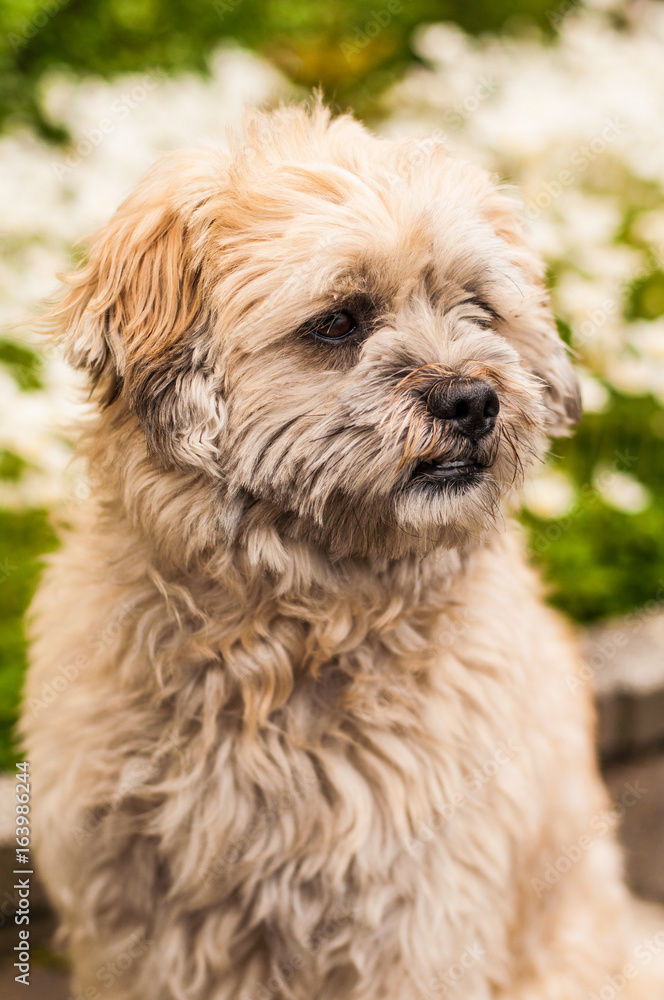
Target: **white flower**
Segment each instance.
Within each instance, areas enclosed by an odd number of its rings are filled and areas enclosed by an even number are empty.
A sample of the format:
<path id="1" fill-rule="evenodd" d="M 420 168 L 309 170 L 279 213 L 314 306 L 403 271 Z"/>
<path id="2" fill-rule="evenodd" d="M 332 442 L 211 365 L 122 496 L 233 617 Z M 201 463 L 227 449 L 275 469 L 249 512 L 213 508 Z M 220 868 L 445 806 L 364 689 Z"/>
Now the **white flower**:
<path id="1" fill-rule="evenodd" d="M 609 392 L 605 386 L 587 370 L 581 368 L 577 368 L 577 375 L 580 387 L 583 411 L 588 412 L 600 413 L 607 409 L 610 398 Z"/>
<path id="2" fill-rule="evenodd" d="M 596 469 L 593 479 L 593 483 L 597 491 L 606 504 L 626 513 L 637 514 L 646 509 L 652 501 L 652 496 L 648 488 L 629 473 L 615 471 L 611 467 L 602 465 Z"/>
<path id="3" fill-rule="evenodd" d="M 523 498 L 525 506 L 539 517 L 549 519 L 562 517 L 573 507 L 576 497 L 576 490 L 569 476 L 559 470 L 545 469 L 537 474 L 529 476 L 524 485 L 523 492 Z"/>
<path id="4" fill-rule="evenodd" d="M 652 245 L 659 250 L 657 255 L 664 263 L 664 210 L 659 209 L 641 213 L 632 224 L 632 232 L 638 238 Z"/>

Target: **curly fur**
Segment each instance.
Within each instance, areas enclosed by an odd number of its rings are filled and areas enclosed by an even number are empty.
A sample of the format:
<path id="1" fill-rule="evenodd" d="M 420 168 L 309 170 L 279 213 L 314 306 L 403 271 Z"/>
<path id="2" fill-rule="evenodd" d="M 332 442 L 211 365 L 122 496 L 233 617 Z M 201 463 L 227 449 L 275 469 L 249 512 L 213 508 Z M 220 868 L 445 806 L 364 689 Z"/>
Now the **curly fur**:
<path id="1" fill-rule="evenodd" d="M 121 1000 L 405 1000 L 443 996 L 460 1000 L 586 1000 L 629 963 L 635 926 L 612 833 L 591 835 L 607 807 L 592 751 L 592 711 L 584 684 L 569 684 L 578 660 L 564 626 L 541 601 L 539 583 L 525 563 L 518 534 L 503 512 L 525 467 L 544 454 L 548 436 L 567 432 L 579 414 L 574 376 L 552 320 L 539 262 L 522 231 L 516 205 L 480 168 L 454 159 L 438 143 L 387 142 L 317 105 L 252 115 L 228 150 L 172 155 L 156 166 L 95 240 L 46 321 L 73 363 L 88 372 L 97 415 L 80 436 L 93 487 L 50 562 L 32 610 L 33 651 L 21 726 L 35 787 L 33 821 L 41 872 L 61 919 L 79 993 Z M 494 432 L 472 445 L 428 410 L 428 399 L 451 379 L 481 379 L 497 392 L 501 409 Z M 485 472 L 464 490 L 417 479 L 417 465 L 443 453 L 467 459 L 471 452 Z M 317 323 L 342 309 L 353 311 L 359 332 L 349 343 L 331 345 L 316 338 Z M 658 1000 L 653 962 L 625 980 L 627 997 Z M 547 883 L 547 869 L 590 830 L 590 844 L 559 880 Z"/>

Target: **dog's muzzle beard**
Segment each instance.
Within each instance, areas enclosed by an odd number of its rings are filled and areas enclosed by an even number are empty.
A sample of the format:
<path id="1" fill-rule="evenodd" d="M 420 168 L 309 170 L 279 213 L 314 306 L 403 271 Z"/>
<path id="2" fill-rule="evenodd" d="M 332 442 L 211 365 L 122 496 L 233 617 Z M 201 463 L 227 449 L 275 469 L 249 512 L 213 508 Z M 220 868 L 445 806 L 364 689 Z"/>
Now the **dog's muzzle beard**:
<path id="1" fill-rule="evenodd" d="M 500 500 L 519 482 L 523 467 L 540 449 L 544 414 L 540 386 L 502 346 L 503 356 L 484 361 L 473 359 L 450 364 L 430 363 L 418 366 L 401 352 L 392 354 L 380 344 L 381 354 L 363 358 L 347 377 L 321 378 L 320 403 L 312 407 L 295 386 L 274 411 L 269 396 L 264 410 L 252 409 L 252 424 L 245 423 L 227 449 L 235 464 L 229 476 L 228 537 L 242 546 L 251 538 L 275 537 L 320 548 L 327 556 L 391 560 L 428 553 L 437 548 L 469 547 L 500 524 Z M 289 420 L 282 418 L 287 403 Z"/>
<path id="2" fill-rule="evenodd" d="M 421 370 L 404 379 L 418 396 L 417 409 L 409 428 L 401 464 L 415 462 L 407 484 L 408 488 L 419 488 L 458 491 L 480 484 L 495 460 L 499 442 L 496 425 L 500 409 L 499 397 L 493 387 L 479 378 L 455 376 L 434 379 L 427 384 L 425 371 Z M 413 457 L 414 443 L 418 442 L 417 454 Z M 422 440 L 426 439 L 426 446 L 422 449 Z"/>

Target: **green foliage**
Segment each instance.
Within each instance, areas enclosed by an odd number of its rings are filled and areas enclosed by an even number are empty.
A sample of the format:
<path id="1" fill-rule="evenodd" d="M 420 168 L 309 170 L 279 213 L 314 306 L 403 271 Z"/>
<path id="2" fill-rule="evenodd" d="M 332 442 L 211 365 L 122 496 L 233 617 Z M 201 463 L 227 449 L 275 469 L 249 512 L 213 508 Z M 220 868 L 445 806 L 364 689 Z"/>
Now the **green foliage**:
<path id="1" fill-rule="evenodd" d="M 12 482 L 18 482 L 29 463 L 19 455 L 8 449 L 0 449 L 0 480 Z"/>
<path id="2" fill-rule="evenodd" d="M 658 269 L 636 281 L 631 289 L 628 306 L 627 319 L 639 318 L 652 319 L 664 314 L 664 272 Z"/>
<path id="3" fill-rule="evenodd" d="M 40 510 L 8 511 L 0 509 L 0 769 L 13 767 L 15 757 L 12 736 L 26 664 L 26 656 L 23 617 L 34 592 L 40 571 L 41 556 L 55 547 L 55 535 L 49 524 L 47 512 Z"/>
<path id="4" fill-rule="evenodd" d="M 40 375 L 43 360 L 33 351 L 24 345 L 20 345 L 9 340 L 0 340 L 0 364 L 4 365 L 12 375 L 21 389 L 41 389 L 43 385 Z"/>
<path id="5" fill-rule="evenodd" d="M 552 587 L 552 601 L 574 618 L 584 622 L 627 612 L 653 599 L 664 600 L 664 496 L 661 491 L 664 480 L 664 448 L 660 432 L 661 410 L 652 399 L 614 395 L 609 409 L 604 413 L 586 415 L 574 437 L 554 444 L 559 466 L 570 474 L 578 487 L 578 499 L 569 512 L 559 520 L 541 520 L 527 511 L 521 516 L 529 531 L 531 548 Z M 593 472 L 602 467 L 618 472 L 628 472 L 652 491 L 653 502 L 640 513 L 624 513 L 606 505 L 593 482 Z"/>
<path id="6" fill-rule="evenodd" d="M 7 117 L 35 120 L 47 134 L 59 137 L 57 127 L 44 119 L 37 99 L 39 78 L 44 71 L 60 65 L 81 73 L 105 75 L 156 68 L 170 71 L 188 69 L 204 71 L 210 51 L 223 40 L 235 40 L 266 55 L 297 83 L 308 88 L 321 84 L 327 97 L 341 106 L 354 105 L 361 113 L 370 108 L 373 97 L 414 58 L 409 42 L 416 25 L 433 21 L 454 20 L 472 32 L 495 30 L 526 22 L 548 27 L 556 10 L 547 0 L 476 0 L 469 4 L 461 0 L 341 0 L 323 5 L 314 0 L 91 0 L 5 0 L 0 9 L 0 126 Z"/>

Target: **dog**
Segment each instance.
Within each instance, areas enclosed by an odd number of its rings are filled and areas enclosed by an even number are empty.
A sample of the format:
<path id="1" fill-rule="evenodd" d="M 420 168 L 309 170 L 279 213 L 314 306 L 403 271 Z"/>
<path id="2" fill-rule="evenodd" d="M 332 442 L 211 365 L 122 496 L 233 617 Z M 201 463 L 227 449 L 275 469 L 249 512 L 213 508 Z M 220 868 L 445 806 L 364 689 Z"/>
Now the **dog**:
<path id="1" fill-rule="evenodd" d="M 227 148 L 169 155 L 152 170 L 93 242 L 44 322 L 88 380 L 95 411 L 81 429 L 79 449 L 89 468 L 90 499 L 75 506 L 31 609 L 32 647 L 21 727 L 33 784 L 32 828 L 38 863 L 72 960 L 76 996 L 131 1000 L 592 1000 L 609 996 L 662 1000 L 664 986 L 653 961 L 638 958 L 637 912 L 624 885 L 611 811 L 595 763 L 591 700 L 569 629 L 547 606 L 510 513 L 523 472 L 544 456 L 551 437 L 571 432 L 580 412 L 576 378 L 552 317 L 541 264 L 521 223 L 517 201 L 479 167 L 452 157 L 438 140 L 386 140 L 317 102 L 252 113 Z"/>

